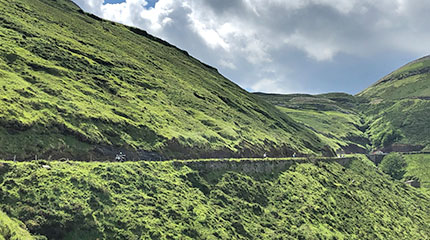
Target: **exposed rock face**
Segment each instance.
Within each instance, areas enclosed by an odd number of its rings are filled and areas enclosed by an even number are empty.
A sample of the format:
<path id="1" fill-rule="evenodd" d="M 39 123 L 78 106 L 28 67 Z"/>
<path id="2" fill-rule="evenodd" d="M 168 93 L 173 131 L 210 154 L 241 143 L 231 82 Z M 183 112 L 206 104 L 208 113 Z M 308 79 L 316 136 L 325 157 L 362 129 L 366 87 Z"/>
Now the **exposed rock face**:
<path id="1" fill-rule="evenodd" d="M 414 179 L 413 180 L 409 180 L 404 183 L 406 184 L 416 188 L 420 188 L 421 186 L 420 182 L 418 181 L 420 180 Z"/>
<path id="2" fill-rule="evenodd" d="M 314 163 L 323 161 L 324 162 L 336 162 L 343 166 L 347 166 L 354 158 L 347 157 L 345 158 L 315 158 L 311 159 L 307 158 L 287 159 L 281 160 L 260 159 L 238 160 L 210 160 L 188 161 L 177 161 L 173 163 L 177 166 L 185 165 L 193 169 L 195 169 L 204 174 L 221 171 L 233 171 L 242 172 L 246 174 L 275 174 L 287 170 L 291 166 L 295 164 L 304 163 Z"/>
<path id="3" fill-rule="evenodd" d="M 393 152 L 410 152 L 421 151 L 424 147 L 425 146 L 418 145 L 402 144 L 396 143 L 382 149 L 383 152 L 388 152 L 386 153 Z"/>
<path id="4" fill-rule="evenodd" d="M 358 153 L 359 153 L 363 154 L 367 152 L 367 150 L 366 149 L 355 144 L 350 144 L 342 148 L 344 150 L 345 154 Z"/>

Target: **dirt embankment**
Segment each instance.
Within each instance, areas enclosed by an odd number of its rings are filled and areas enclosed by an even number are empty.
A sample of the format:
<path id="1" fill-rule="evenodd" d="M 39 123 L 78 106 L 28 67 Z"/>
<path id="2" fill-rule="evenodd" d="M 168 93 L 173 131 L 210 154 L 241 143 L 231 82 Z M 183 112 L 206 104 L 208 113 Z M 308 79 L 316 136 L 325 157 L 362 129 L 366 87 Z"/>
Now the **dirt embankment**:
<path id="1" fill-rule="evenodd" d="M 394 152 L 413 152 L 420 151 L 425 147 L 420 145 L 401 144 L 396 143 L 382 149 L 382 151 L 387 153 Z"/>
<path id="2" fill-rule="evenodd" d="M 207 160 L 185 161 L 176 161 L 173 163 L 177 166 L 181 166 L 185 165 L 200 172 L 204 174 L 222 171 L 233 171 L 242 172 L 248 174 L 271 174 L 284 171 L 294 164 L 306 163 L 327 162 L 336 162 L 343 166 L 346 166 L 355 158 L 351 157 L 344 158 L 300 158 L 278 159 L 255 159 L 233 160 Z"/>

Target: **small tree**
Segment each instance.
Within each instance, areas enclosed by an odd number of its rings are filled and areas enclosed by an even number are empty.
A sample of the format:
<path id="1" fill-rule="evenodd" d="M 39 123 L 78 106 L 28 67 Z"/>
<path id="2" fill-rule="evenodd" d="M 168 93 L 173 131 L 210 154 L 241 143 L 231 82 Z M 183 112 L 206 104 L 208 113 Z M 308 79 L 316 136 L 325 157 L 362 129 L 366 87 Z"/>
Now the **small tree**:
<path id="1" fill-rule="evenodd" d="M 382 145 L 385 147 L 387 147 L 398 141 L 402 139 L 402 135 L 400 131 L 398 130 L 391 130 L 387 132 L 386 132 L 383 137 L 382 140 Z"/>
<path id="2" fill-rule="evenodd" d="M 406 173 L 405 169 L 407 165 L 405 160 L 401 154 L 397 153 L 391 153 L 386 156 L 383 159 L 379 166 L 382 171 L 389 175 L 393 178 L 398 180 L 402 179 L 404 174 Z"/>

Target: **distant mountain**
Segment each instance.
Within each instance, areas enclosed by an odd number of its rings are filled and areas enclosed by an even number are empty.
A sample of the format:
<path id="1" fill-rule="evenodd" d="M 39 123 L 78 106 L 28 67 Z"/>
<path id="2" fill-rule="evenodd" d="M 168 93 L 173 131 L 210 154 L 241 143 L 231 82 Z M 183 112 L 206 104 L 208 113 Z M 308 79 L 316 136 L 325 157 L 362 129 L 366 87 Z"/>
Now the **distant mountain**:
<path id="1" fill-rule="evenodd" d="M 222 157 L 261 156 L 266 152 L 271 156 L 290 156 L 295 152 L 303 154 L 332 154 L 331 150 L 311 131 L 299 124 L 271 105 L 249 93 L 219 74 L 217 70 L 191 57 L 184 51 L 139 29 L 107 21 L 84 12 L 69 0 L 22 0 L 10 1 L 0 0 L 0 95 L 0 157 L 10 159 L 15 157 L 20 160 L 39 158 L 53 159 L 66 158 L 85 160 L 112 160 L 119 151 L 125 153 L 128 159 L 148 159 Z"/>
<path id="2" fill-rule="evenodd" d="M 415 99 L 416 98 L 430 98 L 430 55 L 411 62 L 389 74 L 381 79 L 371 86 L 357 95 L 368 98 L 374 101 L 383 100 L 399 100 L 407 98 Z"/>
<path id="3" fill-rule="evenodd" d="M 285 113 L 296 121 L 302 123 L 310 130 L 316 132 L 323 142 L 340 153 L 366 153 L 369 142 L 365 133 L 365 120 L 357 108 L 363 100 L 345 93 L 332 93 L 316 95 L 302 94 L 290 94 L 286 95 L 274 94 L 254 93 L 259 97 L 277 106 L 279 110 Z"/>
<path id="4" fill-rule="evenodd" d="M 373 148 L 394 149 L 421 149 L 430 145 L 429 131 L 428 58 L 418 60 L 391 74 L 357 96 L 340 93 L 313 95 L 296 94 L 292 95 L 254 94 L 249 93 L 219 74 L 217 70 L 191 57 L 184 51 L 139 29 L 107 21 L 83 11 L 69 0 L 0 0 L 0 172 L 0 239 L 280 239 L 427 239 L 430 234 L 430 199 L 427 194 L 429 187 L 425 182 L 430 177 L 421 165 L 421 158 L 407 156 L 406 178 L 422 180 L 425 193 L 390 178 L 364 156 L 358 154 L 343 158 L 248 159 L 243 157 L 262 157 L 265 152 L 270 157 L 300 155 L 334 155 L 336 150 L 343 152 L 367 152 Z M 237 159 L 108 162 L 117 156 L 122 159 L 121 151 L 128 160 L 148 160 L 241 157 Z M 105 162 L 49 161 L 68 158 L 75 160 L 100 160 Z M 12 159 L 27 160 L 36 158 L 40 160 L 23 162 L 3 161 Z"/>
<path id="5" fill-rule="evenodd" d="M 369 103 L 362 106 L 362 111 L 367 117 L 369 127 L 368 132 L 369 137 L 375 147 L 383 148 L 387 151 L 409 151 L 426 149 L 430 150 L 430 57 L 427 56 L 407 64 L 383 78 L 362 92 L 357 96 L 367 99 Z"/>
<path id="6" fill-rule="evenodd" d="M 348 152 L 363 152 L 380 149 L 385 152 L 398 151 L 404 152 L 426 150 L 430 150 L 430 55 L 412 62 L 391 73 L 360 93 L 354 96 L 343 93 L 331 93 L 318 95 L 298 94 L 283 95 L 255 93 L 261 98 L 275 105 L 282 111 L 292 118 L 318 134 L 330 147 Z"/>

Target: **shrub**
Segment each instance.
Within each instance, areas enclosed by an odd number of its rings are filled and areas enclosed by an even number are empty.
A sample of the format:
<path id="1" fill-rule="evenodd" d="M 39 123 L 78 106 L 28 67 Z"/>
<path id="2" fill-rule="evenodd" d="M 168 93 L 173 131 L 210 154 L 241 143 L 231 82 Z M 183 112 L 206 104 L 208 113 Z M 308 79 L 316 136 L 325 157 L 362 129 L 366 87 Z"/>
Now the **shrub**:
<path id="1" fill-rule="evenodd" d="M 382 139 L 382 145 L 385 147 L 389 146 L 394 143 L 402 139 L 402 136 L 400 131 L 398 130 L 390 130 L 390 131 L 386 133 Z"/>
<path id="2" fill-rule="evenodd" d="M 405 174 L 405 170 L 407 165 L 405 160 L 401 154 L 397 153 L 391 153 L 386 156 L 383 159 L 380 165 L 379 166 L 382 171 L 389 175 L 393 178 L 398 180 L 402 179 L 404 174 Z"/>

